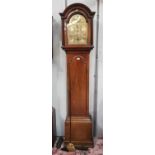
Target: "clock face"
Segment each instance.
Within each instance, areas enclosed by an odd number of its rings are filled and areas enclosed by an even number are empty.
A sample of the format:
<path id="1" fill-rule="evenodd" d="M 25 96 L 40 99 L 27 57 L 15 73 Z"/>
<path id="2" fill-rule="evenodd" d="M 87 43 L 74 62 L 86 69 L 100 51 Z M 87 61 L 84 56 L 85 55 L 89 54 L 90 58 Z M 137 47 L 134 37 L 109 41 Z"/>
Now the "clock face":
<path id="1" fill-rule="evenodd" d="M 88 42 L 88 23 L 86 21 L 85 17 L 79 14 L 75 14 L 77 15 L 73 15 L 70 19 L 68 24 L 67 25 L 67 30 L 68 44 L 72 45 L 83 44 L 87 44 Z"/>

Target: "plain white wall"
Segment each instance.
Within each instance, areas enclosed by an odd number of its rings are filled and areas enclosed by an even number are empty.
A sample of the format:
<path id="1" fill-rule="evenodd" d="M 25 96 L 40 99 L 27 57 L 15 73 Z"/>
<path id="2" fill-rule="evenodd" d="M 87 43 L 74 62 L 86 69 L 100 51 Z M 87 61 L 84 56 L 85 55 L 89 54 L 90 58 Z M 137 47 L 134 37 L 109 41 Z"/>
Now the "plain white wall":
<path id="1" fill-rule="evenodd" d="M 66 72 L 66 56 L 65 51 L 61 49 L 62 42 L 61 41 L 61 19 L 59 13 L 64 11 L 65 7 L 65 1 L 63 0 L 56 0 L 58 1 L 53 1 L 53 11 L 52 16 L 53 14 L 53 59 L 52 66 L 53 72 L 52 70 L 53 75 L 52 86 L 53 91 L 52 98 L 52 102 L 53 106 L 56 110 L 56 114 L 57 134 L 58 136 L 63 135 L 64 135 L 64 122 L 66 118 L 66 111 L 67 111 L 66 107 L 67 103 Z M 98 62 L 98 85 L 97 106 L 97 134 L 98 136 L 102 136 L 103 123 L 103 116 L 102 112 L 103 106 L 102 81 L 103 77 L 102 76 L 102 63 L 103 65 L 102 58 L 103 54 L 102 39 L 103 28 L 102 21 L 102 1 L 100 1 L 100 11 L 99 16 L 100 14 L 99 29 L 99 38 L 98 47 L 99 45 L 98 53 L 99 57 Z M 89 91 L 89 110 L 92 117 L 94 119 L 93 113 L 94 105 L 94 80 L 95 66 L 96 44 L 96 22 L 97 16 L 95 13 L 94 20 L 94 48 L 91 52 L 90 55 L 90 60 Z M 73 3 L 82 3 L 86 5 L 93 11 L 97 12 L 97 1 L 95 0 L 68 0 L 66 5 L 69 5 Z"/>
<path id="2" fill-rule="evenodd" d="M 57 134 L 59 135 L 63 135 L 64 133 L 64 123 L 66 116 L 66 101 L 67 97 L 66 84 L 66 58 L 65 53 L 61 48 L 62 43 L 61 40 L 61 21 L 59 13 L 63 10 L 65 5 L 64 1 L 56 0 L 58 1 L 53 1 L 53 8 L 52 12 L 53 16 L 53 53 L 52 72 L 52 95 L 52 102 L 53 106 L 56 110 L 56 116 Z"/>

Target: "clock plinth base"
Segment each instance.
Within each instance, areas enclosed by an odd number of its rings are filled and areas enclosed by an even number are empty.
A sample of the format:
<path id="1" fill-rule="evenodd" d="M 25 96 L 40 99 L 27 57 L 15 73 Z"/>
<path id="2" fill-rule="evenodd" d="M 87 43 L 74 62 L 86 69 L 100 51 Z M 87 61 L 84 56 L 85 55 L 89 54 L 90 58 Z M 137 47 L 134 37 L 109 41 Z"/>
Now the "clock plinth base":
<path id="1" fill-rule="evenodd" d="M 73 143 L 74 144 L 76 148 L 86 148 L 93 147 L 93 143 L 92 130 L 92 121 L 90 117 L 71 117 L 71 143 Z M 70 117 L 68 117 L 65 122 L 65 145 L 67 145 L 70 141 Z"/>

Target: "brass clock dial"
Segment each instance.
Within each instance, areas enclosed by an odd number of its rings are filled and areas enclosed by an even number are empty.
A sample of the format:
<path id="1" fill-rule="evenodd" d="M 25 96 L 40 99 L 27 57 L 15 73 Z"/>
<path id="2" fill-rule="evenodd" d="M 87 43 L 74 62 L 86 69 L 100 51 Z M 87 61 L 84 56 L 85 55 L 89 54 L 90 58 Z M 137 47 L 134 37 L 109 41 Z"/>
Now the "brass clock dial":
<path id="1" fill-rule="evenodd" d="M 88 42 L 88 23 L 86 21 L 85 17 L 79 14 L 75 14 L 77 15 L 73 15 L 70 19 L 68 24 L 67 25 L 67 30 L 68 44 L 72 45 L 73 43 L 73 45 L 80 44 L 87 44 Z"/>

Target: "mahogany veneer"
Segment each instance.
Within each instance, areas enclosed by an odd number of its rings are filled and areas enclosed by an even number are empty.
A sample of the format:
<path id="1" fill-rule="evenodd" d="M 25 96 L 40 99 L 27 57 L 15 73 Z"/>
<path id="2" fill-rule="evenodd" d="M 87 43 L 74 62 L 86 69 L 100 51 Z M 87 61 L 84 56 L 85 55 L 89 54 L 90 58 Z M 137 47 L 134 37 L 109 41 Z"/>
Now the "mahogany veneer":
<path id="1" fill-rule="evenodd" d="M 92 125 L 92 121 L 90 116 L 89 115 L 89 54 L 91 50 L 93 47 L 93 17 L 95 13 L 91 11 L 88 7 L 82 4 L 78 3 L 69 6 L 65 9 L 63 13 L 60 13 L 62 21 L 62 48 L 65 50 L 67 59 L 67 81 L 68 103 L 68 108 L 67 117 L 65 123 L 65 144 L 66 144 L 71 141 L 76 147 L 81 146 L 81 145 L 85 147 L 91 147 L 93 146 Z M 67 29 L 65 26 L 69 21 L 72 17 L 72 16 L 76 14 L 82 15 L 85 18 L 88 25 L 88 33 L 87 43 L 85 44 L 76 44 L 70 45 L 68 42 Z M 70 126 L 70 120 L 71 122 L 71 129 Z"/>

